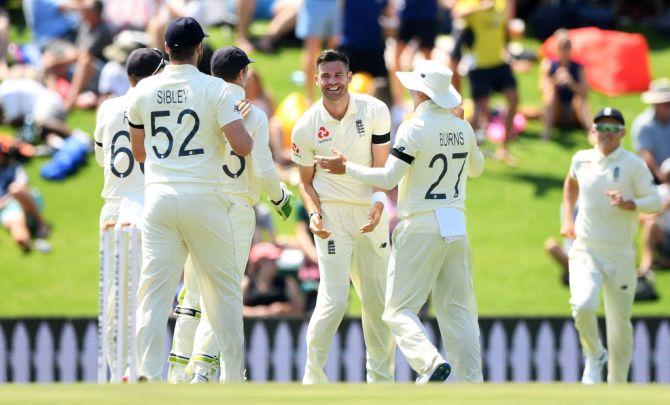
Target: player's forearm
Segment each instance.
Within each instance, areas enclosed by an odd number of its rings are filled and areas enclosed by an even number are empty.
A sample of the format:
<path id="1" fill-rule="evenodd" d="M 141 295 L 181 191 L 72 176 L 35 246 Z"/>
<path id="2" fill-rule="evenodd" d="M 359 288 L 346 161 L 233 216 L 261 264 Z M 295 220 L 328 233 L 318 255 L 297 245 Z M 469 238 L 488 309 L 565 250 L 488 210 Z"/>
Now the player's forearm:
<path id="1" fill-rule="evenodd" d="M 311 183 L 301 182 L 299 186 L 299 191 L 307 212 L 309 213 L 316 212 L 320 212 L 320 200 L 318 196 Z"/>
<path id="2" fill-rule="evenodd" d="M 365 167 L 351 162 L 346 162 L 346 174 L 368 185 L 386 190 L 390 190 L 397 186 L 399 182 L 409 168 L 409 165 L 395 158 L 387 160 L 386 165 L 382 168 Z"/>
<path id="3" fill-rule="evenodd" d="M 579 194 L 579 190 L 578 183 L 568 175 L 564 183 L 563 201 L 563 205 L 562 218 L 564 223 L 566 222 L 573 221 L 574 210 Z"/>
<path id="4" fill-rule="evenodd" d="M 373 145 L 372 152 L 372 156 L 373 160 L 372 167 L 378 168 L 382 168 L 385 166 L 390 150 L 390 140 L 388 143 L 379 145 Z M 375 192 L 379 191 L 386 192 L 386 190 L 382 188 L 378 187 L 374 187 L 373 190 Z"/>

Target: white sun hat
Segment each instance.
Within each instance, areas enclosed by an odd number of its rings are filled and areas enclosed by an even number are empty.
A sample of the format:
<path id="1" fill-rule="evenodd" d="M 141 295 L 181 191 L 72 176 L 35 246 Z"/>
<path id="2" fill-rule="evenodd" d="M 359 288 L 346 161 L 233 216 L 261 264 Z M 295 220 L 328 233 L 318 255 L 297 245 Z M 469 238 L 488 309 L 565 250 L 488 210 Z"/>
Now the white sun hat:
<path id="1" fill-rule="evenodd" d="M 650 83 L 649 90 L 642 94 L 642 101 L 647 104 L 659 104 L 663 103 L 670 102 L 670 79 L 666 78 L 661 78 L 655 80 Z"/>
<path id="2" fill-rule="evenodd" d="M 398 78 L 404 87 L 411 90 L 419 91 L 425 94 L 438 105 L 444 108 L 454 108 L 461 104 L 462 98 L 456 89 L 451 85 L 451 81 L 453 74 L 450 69 L 437 62 L 430 60 L 424 60 L 416 63 L 414 71 L 410 72 L 395 72 Z"/>

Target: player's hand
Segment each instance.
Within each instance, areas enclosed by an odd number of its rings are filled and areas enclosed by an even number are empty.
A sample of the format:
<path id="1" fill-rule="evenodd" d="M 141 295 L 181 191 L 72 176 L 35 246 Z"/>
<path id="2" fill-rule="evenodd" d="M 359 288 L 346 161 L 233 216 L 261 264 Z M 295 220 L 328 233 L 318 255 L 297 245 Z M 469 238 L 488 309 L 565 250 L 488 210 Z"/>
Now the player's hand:
<path id="1" fill-rule="evenodd" d="M 309 227 L 312 233 L 318 237 L 322 239 L 326 239 L 331 235 L 331 231 L 325 228 L 320 214 L 314 214 L 310 216 L 310 222 Z"/>
<path id="2" fill-rule="evenodd" d="M 632 200 L 627 200 L 623 198 L 620 191 L 616 190 L 611 190 L 606 192 L 606 196 L 610 197 L 612 206 L 616 206 L 624 210 L 633 211 L 637 208 L 635 202 Z"/>
<path id="3" fill-rule="evenodd" d="M 375 202 L 371 207 L 369 211 L 368 219 L 368 223 L 361 227 L 360 230 L 361 233 L 368 233 L 373 231 L 376 227 L 380 220 L 383 211 L 384 205 L 380 202 Z"/>
<path id="4" fill-rule="evenodd" d="M 246 118 L 249 113 L 251 109 L 252 104 L 250 100 L 248 99 L 243 99 L 236 103 L 235 108 L 239 111 L 242 116 L 243 119 Z"/>
<path id="5" fill-rule="evenodd" d="M 464 110 L 461 106 L 457 106 L 450 109 L 449 109 L 452 113 L 452 114 L 461 119 L 464 119 Z"/>
<path id="6" fill-rule="evenodd" d="M 285 183 L 281 182 L 280 185 L 282 193 L 282 197 L 279 201 L 275 201 L 271 200 L 270 201 L 275 209 L 284 220 L 288 218 L 291 214 L 293 210 L 294 206 L 294 200 L 292 192 L 288 189 Z"/>
<path id="7" fill-rule="evenodd" d="M 563 221 L 563 223 L 561 227 L 560 234 L 565 237 L 572 239 L 575 239 L 576 236 L 575 231 L 575 226 L 574 221 L 571 219 L 567 221 Z"/>
<path id="8" fill-rule="evenodd" d="M 346 170 L 346 158 L 337 150 L 332 148 L 333 156 L 329 157 L 321 156 L 315 156 L 315 160 L 317 165 L 329 173 L 336 174 L 344 174 Z"/>

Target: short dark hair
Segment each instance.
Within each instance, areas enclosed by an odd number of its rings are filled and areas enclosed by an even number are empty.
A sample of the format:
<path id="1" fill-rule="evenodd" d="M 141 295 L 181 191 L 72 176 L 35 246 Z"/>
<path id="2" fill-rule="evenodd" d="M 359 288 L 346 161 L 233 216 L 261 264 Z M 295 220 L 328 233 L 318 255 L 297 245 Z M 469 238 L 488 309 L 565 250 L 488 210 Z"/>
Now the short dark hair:
<path id="1" fill-rule="evenodd" d="M 349 58 L 342 52 L 338 50 L 332 49 L 324 49 L 319 55 L 316 61 L 316 66 L 318 71 L 318 66 L 324 63 L 330 62 L 341 61 L 346 67 L 349 71 Z"/>
<path id="2" fill-rule="evenodd" d="M 193 57 L 195 53 L 196 49 L 199 44 L 188 47 L 175 47 L 169 48 L 169 53 L 168 51 L 170 61 L 185 61 Z"/>

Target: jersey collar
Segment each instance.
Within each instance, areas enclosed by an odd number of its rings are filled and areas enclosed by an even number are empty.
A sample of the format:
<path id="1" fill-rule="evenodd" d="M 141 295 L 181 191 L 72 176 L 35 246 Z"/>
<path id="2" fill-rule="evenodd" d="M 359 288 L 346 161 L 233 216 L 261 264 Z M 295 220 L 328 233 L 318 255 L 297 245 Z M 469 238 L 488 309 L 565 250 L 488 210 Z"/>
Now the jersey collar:
<path id="1" fill-rule="evenodd" d="M 318 102 L 320 116 L 321 122 L 339 121 L 333 117 L 325 108 L 323 104 L 323 97 Z M 347 116 L 357 114 L 357 105 L 355 95 L 349 92 L 349 103 L 347 109 L 343 118 Z"/>
<path id="2" fill-rule="evenodd" d="M 426 112 L 437 107 L 437 108 L 441 108 L 435 103 L 430 99 L 422 102 L 418 105 L 415 111 L 416 115 L 418 115 Z"/>
<path id="3" fill-rule="evenodd" d="M 619 159 L 623 153 L 624 149 L 621 145 L 618 148 L 608 155 L 606 156 L 596 147 L 594 147 L 596 158 L 598 162 L 610 161 L 614 161 Z"/>
<path id="4" fill-rule="evenodd" d="M 169 64 L 164 68 L 164 72 L 166 72 L 170 74 L 177 73 L 181 74 L 199 72 L 199 71 L 196 66 L 189 64 L 185 64 L 175 65 Z"/>

